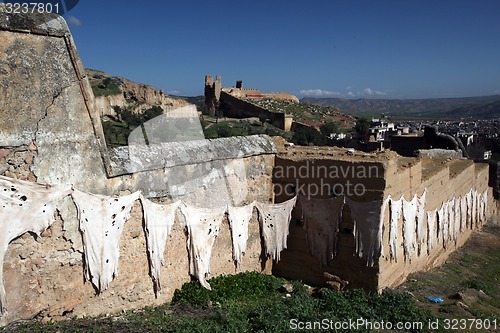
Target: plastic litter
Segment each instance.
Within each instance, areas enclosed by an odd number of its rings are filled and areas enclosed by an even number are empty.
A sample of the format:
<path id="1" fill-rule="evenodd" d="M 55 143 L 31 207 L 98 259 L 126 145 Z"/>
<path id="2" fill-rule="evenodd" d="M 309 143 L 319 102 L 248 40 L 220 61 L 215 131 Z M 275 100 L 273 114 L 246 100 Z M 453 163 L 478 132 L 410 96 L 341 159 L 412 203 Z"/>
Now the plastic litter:
<path id="1" fill-rule="evenodd" d="M 425 298 L 434 303 L 442 303 L 444 301 L 442 297 L 438 296 L 425 296 Z"/>

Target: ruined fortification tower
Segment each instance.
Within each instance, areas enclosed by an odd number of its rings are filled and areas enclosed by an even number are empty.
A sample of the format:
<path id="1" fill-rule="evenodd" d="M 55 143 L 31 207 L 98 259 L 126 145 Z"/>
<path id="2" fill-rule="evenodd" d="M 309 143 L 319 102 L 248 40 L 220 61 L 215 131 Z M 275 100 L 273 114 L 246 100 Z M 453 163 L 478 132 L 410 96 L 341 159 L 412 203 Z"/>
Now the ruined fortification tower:
<path id="1" fill-rule="evenodd" d="M 204 92 L 205 100 L 205 108 L 204 113 L 211 115 L 215 115 L 217 110 L 218 110 L 221 91 L 221 77 L 217 74 L 215 82 L 210 74 L 205 77 L 205 88 Z"/>

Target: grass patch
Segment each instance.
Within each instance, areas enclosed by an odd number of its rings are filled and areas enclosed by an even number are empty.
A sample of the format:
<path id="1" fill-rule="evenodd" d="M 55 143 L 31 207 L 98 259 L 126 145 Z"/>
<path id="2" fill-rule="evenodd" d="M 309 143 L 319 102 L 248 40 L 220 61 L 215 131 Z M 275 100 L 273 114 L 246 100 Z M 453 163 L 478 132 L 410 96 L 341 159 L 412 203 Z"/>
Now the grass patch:
<path id="1" fill-rule="evenodd" d="M 329 322 L 335 323 L 362 318 L 374 322 L 386 322 L 423 323 L 423 330 L 416 328 L 407 328 L 411 332 L 426 331 L 428 322 L 437 319 L 443 324 L 444 320 L 470 318 L 488 319 L 491 323 L 496 319 L 498 329 L 500 290 L 498 279 L 500 275 L 498 259 L 500 255 L 500 227 L 488 224 L 482 231 L 476 232 L 464 247 L 451 255 L 446 265 L 428 272 L 413 274 L 408 281 L 396 290 L 387 290 L 379 295 L 372 295 L 360 290 L 348 290 L 340 293 L 324 288 L 312 294 L 302 283 L 295 281 L 290 282 L 277 277 L 250 272 L 229 276 L 220 276 L 209 280 L 213 290 L 209 291 L 201 287 L 198 282 L 185 283 L 181 289 L 175 291 L 172 303 L 130 312 L 114 317 L 74 319 L 62 322 L 44 324 L 34 321 L 1 328 L 0 332 L 192 332 L 291 332 L 291 322 L 320 322 L 325 319 Z M 443 295 L 444 303 L 434 304 L 425 299 L 425 295 Z M 288 293 L 282 288 L 285 283 L 293 285 L 293 291 Z M 366 332 L 359 329 L 345 329 L 340 332 Z M 312 332 L 334 331 L 320 328 Z M 448 332 L 441 326 L 438 332 Z M 466 304 L 467 309 L 457 303 Z M 466 333 L 475 330 L 461 330 Z"/>
<path id="2" fill-rule="evenodd" d="M 36 332 L 86 332 L 90 331 L 97 332 L 290 332 L 294 321 L 299 322 L 320 322 L 326 320 L 333 323 L 361 318 L 373 321 L 389 321 L 428 322 L 432 317 L 427 310 L 419 308 L 411 296 L 393 291 L 386 291 L 380 295 L 371 295 L 361 290 L 351 290 L 339 293 L 328 289 L 323 289 L 313 294 L 299 281 L 288 282 L 279 278 L 254 272 L 247 272 L 231 276 L 220 276 L 209 280 L 213 290 L 211 292 L 201 287 L 198 282 L 185 283 L 181 290 L 175 290 L 173 303 L 153 308 L 146 308 L 140 311 L 128 312 L 120 316 L 109 318 L 85 319 L 75 319 L 64 322 L 43 324 L 35 322 L 9 327 L 0 331 Z M 284 283 L 290 283 L 294 290 L 288 294 L 282 287 Z M 364 330 L 348 330 L 344 332 L 364 332 Z M 316 331 L 330 331 L 321 329 Z"/>
<path id="3" fill-rule="evenodd" d="M 245 136 L 262 134 L 266 134 L 272 136 L 281 136 L 289 140 L 293 137 L 291 132 L 286 132 L 270 124 L 251 121 L 245 119 L 217 120 L 205 116 L 206 119 L 201 120 L 201 122 L 204 134 L 207 139 L 211 139 L 236 136 Z"/>
<path id="4" fill-rule="evenodd" d="M 408 291 L 413 293 L 422 306 L 430 311 L 440 319 L 480 318 L 500 321 L 500 264 L 498 260 L 500 256 L 500 225 L 487 224 L 481 231 L 476 231 L 464 246 L 451 255 L 445 265 L 427 272 L 422 272 L 411 275 L 408 280 L 414 282 L 407 282 L 399 287 L 399 291 Z M 433 304 L 425 299 L 425 295 L 438 295 L 444 297 L 444 302 L 440 304 Z"/>

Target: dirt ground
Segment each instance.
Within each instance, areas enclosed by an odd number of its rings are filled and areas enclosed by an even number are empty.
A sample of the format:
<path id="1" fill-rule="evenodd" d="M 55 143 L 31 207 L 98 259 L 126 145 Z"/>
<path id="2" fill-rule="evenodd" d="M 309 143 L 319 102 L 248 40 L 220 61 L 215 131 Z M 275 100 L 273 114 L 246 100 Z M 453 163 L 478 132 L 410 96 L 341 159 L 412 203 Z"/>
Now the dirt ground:
<path id="1" fill-rule="evenodd" d="M 491 221 L 480 230 L 476 231 L 462 248 L 453 253 L 444 265 L 427 272 L 423 272 L 411 275 L 404 284 L 398 287 L 399 290 L 412 294 L 420 305 L 428 309 L 441 320 L 459 318 L 474 318 L 482 320 L 488 319 L 492 322 L 496 319 L 497 333 L 500 329 L 500 220 Z M 434 303 L 425 298 L 427 296 L 438 296 L 443 298 L 443 303 Z M 476 330 L 468 329 L 456 331 L 469 332 Z"/>

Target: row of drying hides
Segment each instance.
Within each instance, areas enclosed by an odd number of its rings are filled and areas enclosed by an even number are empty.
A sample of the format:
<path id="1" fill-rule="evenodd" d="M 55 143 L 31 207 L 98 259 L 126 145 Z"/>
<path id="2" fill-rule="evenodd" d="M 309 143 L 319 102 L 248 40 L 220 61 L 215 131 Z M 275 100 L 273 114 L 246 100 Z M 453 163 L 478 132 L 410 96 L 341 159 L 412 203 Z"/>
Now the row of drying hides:
<path id="1" fill-rule="evenodd" d="M 481 193 L 472 188 L 466 195 L 455 197 L 441 203 L 440 208 L 432 210 L 426 209 L 427 189 L 420 196 L 416 194 L 409 200 L 402 196 L 398 199 L 394 199 L 390 194 L 385 200 L 365 201 L 354 201 L 348 197 L 342 196 L 331 198 L 307 198 L 300 195 L 299 200 L 301 209 L 303 225 L 309 252 L 320 261 L 321 266 L 325 267 L 337 254 L 337 245 L 340 223 L 343 217 L 344 207 L 348 205 L 354 226 L 353 233 L 355 244 L 355 254 L 364 260 L 369 267 L 373 266 L 380 256 L 388 256 L 394 263 L 400 258 L 399 249 L 403 248 L 404 259 L 411 262 L 413 257 L 429 254 L 433 247 L 440 243 L 445 249 L 451 241 L 457 243 L 459 233 L 463 233 L 467 227 L 471 230 L 480 227 L 486 222 L 487 214 L 488 191 Z M 385 230 L 385 219 L 387 213 L 389 218 L 388 244 L 383 244 L 383 237 Z M 388 245 L 388 254 L 384 250 L 384 245 Z M 399 239 L 401 234 L 403 239 Z"/>
<path id="2" fill-rule="evenodd" d="M 287 239 L 292 210 L 296 202 L 296 197 L 279 204 L 273 204 L 254 202 L 241 207 L 224 206 L 210 209 L 193 207 L 181 201 L 168 204 L 154 203 L 138 192 L 118 197 L 91 194 L 68 186 L 38 184 L 0 176 L 0 199 L 1 203 L 0 218 L 0 315 L 6 311 L 6 296 L 3 279 L 3 263 L 8 244 L 28 231 L 39 235 L 55 222 L 54 213 L 62 199 L 71 195 L 77 210 L 83 245 L 85 278 L 92 283 L 99 292 L 106 290 L 111 282 L 118 274 L 120 239 L 125 223 L 129 220 L 131 207 L 139 199 L 143 208 L 144 224 L 151 277 L 156 295 L 160 292 L 160 268 L 163 263 L 167 239 L 178 216 L 176 212 L 180 212 L 180 222 L 187 231 L 186 244 L 189 256 L 190 274 L 198 279 L 205 288 L 211 289 L 206 279 L 210 273 L 210 261 L 212 249 L 223 219 L 227 213 L 232 237 L 233 257 L 236 263 L 241 262 L 248 238 L 248 224 L 253 214 L 254 207 L 257 208 L 261 230 L 267 255 L 276 260 L 280 260 L 280 252 L 285 248 Z"/>

